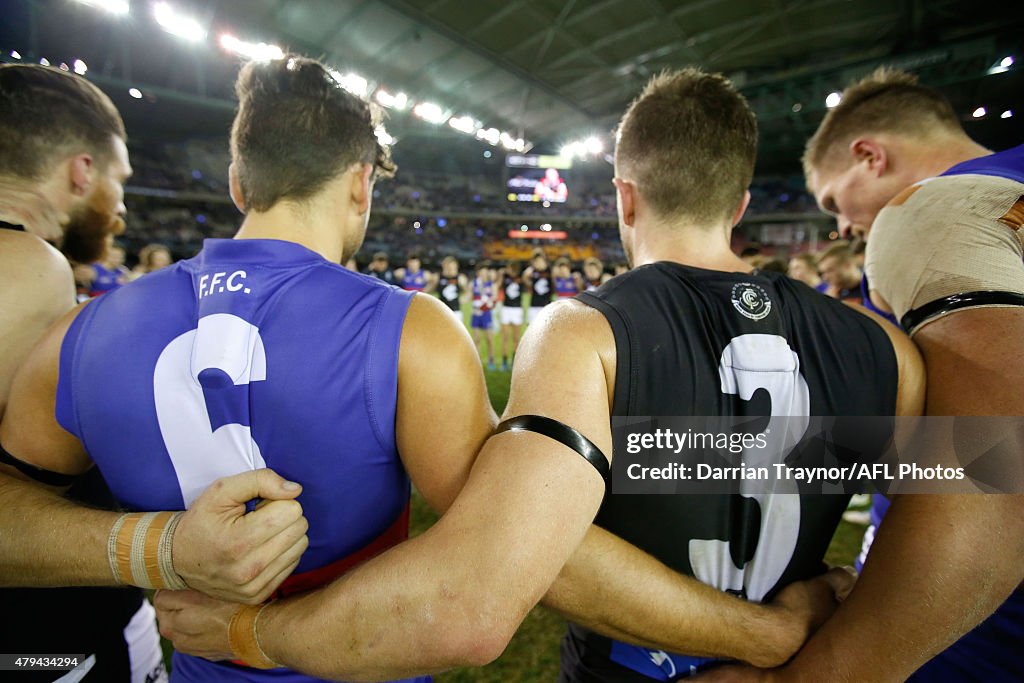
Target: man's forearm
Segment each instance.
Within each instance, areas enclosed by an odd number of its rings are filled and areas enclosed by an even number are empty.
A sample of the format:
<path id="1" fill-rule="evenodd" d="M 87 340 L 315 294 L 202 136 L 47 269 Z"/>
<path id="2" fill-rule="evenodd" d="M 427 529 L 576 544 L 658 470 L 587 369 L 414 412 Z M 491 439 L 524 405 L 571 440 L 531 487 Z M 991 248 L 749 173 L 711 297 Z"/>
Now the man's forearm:
<path id="1" fill-rule="evenodd" d="M 351 680 L 392 680 L 460 666 L 483 665 L 499 655 L 527 613 L 541 598 L 585 534 L 599 506 L 603 485 L 591 465 L 554 441 L 534 434 L 507 432 L 492 438 L 485 446 L 463 491 L 445 515 L 425 533 L 392 549 L 327 586 L 304 597 L 284 600 L 265 609 L 255 626 L 260 645 L 272 660 L 302 672 L 324 678 Z"/>
<path id="2" fill-rule="evenodd" d="M 0 585 L 30 587 L 57 586 L 111 586 L 116 584 L 107 556 L 107 541 L 119 513 L 91 509 L 66 500 L 52 491 L 0 472 L 0 541 Z"/>
<path id="3" fill-rule="evenodd" d="M 779 675 L 786 681 L 901 681 L 988 616 L 1008 597 L 1024 576 L 1024 496 L 975 494 L 962 496 L 904 495 L 895 500 L 878 533 L 863 572 L 852 594 Z"/>
<path id="4" fill-rule="evenodd" d="M 764 667 L 777 666 L 789 659 L 807 637 L 807 630 L 793 618 L 787 618 L 781 609 L 745 601 L 672 570 L 653 557 L 600 527 L 592 526 L 581 545 L 570 559 L 542 602 L 571 620 L 606 636 L 648 648 L 695 656 L 733 658 Z"/>

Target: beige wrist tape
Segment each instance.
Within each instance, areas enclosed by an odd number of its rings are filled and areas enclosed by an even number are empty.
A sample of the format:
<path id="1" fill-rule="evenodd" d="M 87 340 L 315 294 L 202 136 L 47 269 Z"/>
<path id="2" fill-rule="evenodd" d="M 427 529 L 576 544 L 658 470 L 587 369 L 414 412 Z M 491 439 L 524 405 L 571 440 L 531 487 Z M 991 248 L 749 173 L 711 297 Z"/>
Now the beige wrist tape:
<path id="1" fill-rule="evenodd" d="M 257 632 L 257 621 L 261 613 L 271 602 L 258 605 L 241 605 L 234 614 L 229 624 L 229 642 L 233 653 L 235 657 L 249 667 L 259 669 L 267 669 L 278 668 L 282 665 L 275 662 L 265 653 L 260 645 Z"/>
<path id="2" fill-rule="evenodd" d="M 150 512 L 146 513 L 128 513 L 121 516 L 112 527 L 108 541 L 108 558 L 115 580 L 121 584 L 128 584 L 151 589 L 185 590 L 188 586 L 172 567 L 172 543 L 174 532 L 184 512 Z"/>

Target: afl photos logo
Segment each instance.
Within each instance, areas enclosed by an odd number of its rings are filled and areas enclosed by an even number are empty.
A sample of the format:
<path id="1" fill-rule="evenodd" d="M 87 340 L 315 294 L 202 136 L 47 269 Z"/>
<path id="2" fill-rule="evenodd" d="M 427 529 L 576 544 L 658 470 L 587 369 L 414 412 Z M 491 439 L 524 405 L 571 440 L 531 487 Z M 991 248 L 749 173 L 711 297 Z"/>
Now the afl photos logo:
<path id="1" fill-rule="evenodd" d="M 766 291 L 762 287 L 748 282 L 735 284 L 732 289 L 731 298 L 733 305 L 740 314 L 752 320 L 758 321 L 764 318 L 770 313 L 772 305 Z"/>

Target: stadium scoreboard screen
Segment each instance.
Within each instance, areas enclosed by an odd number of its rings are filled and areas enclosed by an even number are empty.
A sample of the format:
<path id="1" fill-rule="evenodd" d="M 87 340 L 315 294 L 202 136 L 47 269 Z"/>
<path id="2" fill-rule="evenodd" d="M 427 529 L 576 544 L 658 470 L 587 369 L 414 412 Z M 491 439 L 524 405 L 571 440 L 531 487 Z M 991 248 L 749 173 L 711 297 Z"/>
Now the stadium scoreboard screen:
<path id="1" fill-rule="evenodd" d="M 507 156 L 506 165 L 508 169 L 507 192 L 507 200 L 515 202 L 535 202 L 542 203 L 546 206 L 552 203 L 561 203 L 567 200 L 569 191 L 564 172 L 572 167 L 572 160 L 552 155 L 525 155 L 517 154 Z"/>

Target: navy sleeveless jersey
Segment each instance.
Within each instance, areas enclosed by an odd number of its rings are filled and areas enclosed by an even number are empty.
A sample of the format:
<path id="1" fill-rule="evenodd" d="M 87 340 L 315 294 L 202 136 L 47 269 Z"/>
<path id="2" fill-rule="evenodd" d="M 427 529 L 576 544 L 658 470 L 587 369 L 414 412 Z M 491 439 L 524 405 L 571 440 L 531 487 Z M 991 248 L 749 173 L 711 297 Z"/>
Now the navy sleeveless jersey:
<path id="1" fill-rule="evenodd" d="M 549 271 L 535 271 L 532 276 L 530 286 L 531 300 L 530 307 L 543 307 L 550 303 L 552 299 L 553 289 L 552 277 Z"/>
<path id="2" fill-rule="evenodd" d="M 508 274 L 503 274 L 502 284 L 504 296 L 504 306 L 507 308 L 522 308 L 522 285 L 521 280 L 518 276 L 514 277 Z"/>
<path id="3" fill-rule="evenodd" d="M 440 298 L 450 310 L 457 312 L 460 311 L 460 298 L 462 293 L 462 289 L 458 276 L 449 278 L 441 274 L 438 280 L 437 288 Z"/>
<path id="4" fill-rule="evenodd" d="M 617 364 L 612 416 L 862 416 L 895 414 L 898 374 L 895 354 L 886 333 L 871 319 L 779 273 L 726 273 L 659 261 L 619 275 L 593 292 L 583 292 L 576 298 L 603 313 L 614 333 Z M 784 585 L 823 572 L 823 557 L 850 497 L 842 495 L 803 495 L 782 485 L 776 493 L 751 495 L 606 495 L 595 523 L 648 552 L 673 569 L 715 587 L 759 602 L 771 599 Z M 609 639 L 572 623 L 562 645 L 562 680 L 573 683 L 667 681 L 688 677 L 710 660 L 642 648 Z M 794 446 L 810 456 L 824 446 L 819 439 L 803 438 Z M 771 456 L 780 463 L 788 452 Z"/>
<path id="5" fill-rule="evenodd" d="M 153 273 L 89 303 L 71 325 L 61 350 L 56 416 L 62 426 L 80 439 L 124 507 L 138 511 L 186 509 L 214 479 L 265 466 L 304 486 L 300 501 L 309 523 L 309 547 L 279 596 L 312 588 L 406 537 L 410 482 L 397 453 L 394 431 L 400 337 L 411 294 L 369 276 L 353 273 L 294 243 L 272 240 L 206 240 L 199 256 Z M 262 672 L 226 663 L 216 663 L 175 653 L 172 670 L 176 681 L 309 681 L 315 679 L 282 669 Z"/>

